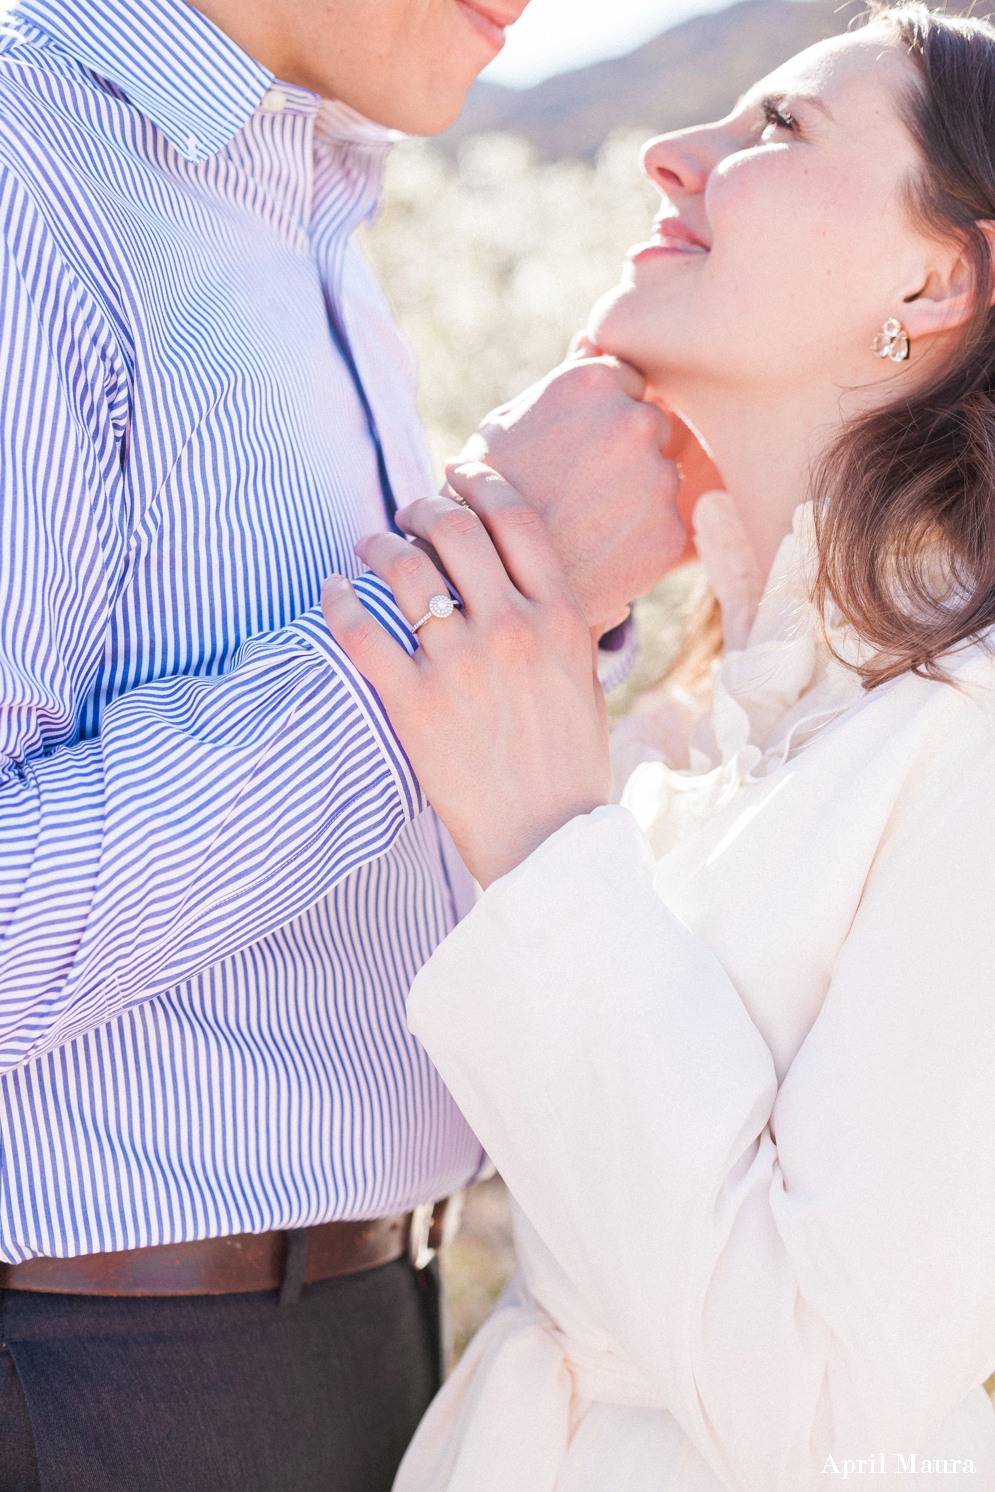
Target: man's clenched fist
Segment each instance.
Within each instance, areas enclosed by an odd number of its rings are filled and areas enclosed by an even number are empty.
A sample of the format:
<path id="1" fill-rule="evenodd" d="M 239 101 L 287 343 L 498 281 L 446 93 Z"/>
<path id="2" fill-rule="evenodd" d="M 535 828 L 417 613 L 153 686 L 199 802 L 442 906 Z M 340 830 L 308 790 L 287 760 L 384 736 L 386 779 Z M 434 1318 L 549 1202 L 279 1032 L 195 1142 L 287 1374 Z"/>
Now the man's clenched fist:
<path id="1" fill-rule="evenodd" d="M 630 601 L 650 590 L 684 555 L 687 534 L 677 508 L 678 468 L 661 454 L 670 436 L 670 422 L 657 406 L 639 402 L 644 388 L 639 373 L 609 357 L 591 357 L 566 362 L 520 396 L 489 414 L 465 447 L 459 461 L 478 460 L 500 472 L 543 517 L 577 600 L 596 636 L 624 620 Z"/>

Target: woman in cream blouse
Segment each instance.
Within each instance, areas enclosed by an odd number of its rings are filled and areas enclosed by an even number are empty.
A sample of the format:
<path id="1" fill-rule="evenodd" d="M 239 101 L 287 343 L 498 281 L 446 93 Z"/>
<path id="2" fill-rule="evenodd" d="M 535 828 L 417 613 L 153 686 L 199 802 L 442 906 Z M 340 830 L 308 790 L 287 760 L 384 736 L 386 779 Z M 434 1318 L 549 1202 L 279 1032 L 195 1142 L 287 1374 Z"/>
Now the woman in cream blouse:
<path id="1" fill-rule="evenodd" d="M 982 1386 L 995 1367 L 995 515 L 995 275 L 995 30 L 912 8 L 878 11 L 866 28 L 803 53 L 751 91 L 724 122 L 651 142 L 645 164 L 665 195 L 654 233 L 592 316 L 592 342 L 645 371 L 651 389 L 702 433 L 729 490 L 699 507 L 699 542 L 723 606 L 726 645 L 704 713 L 666 689 L 643 709 L 618 745 L 633 770 L 620 806 L 608 806 L 606 731 L 585 626 L 540 529 L 510 487 L 486 467 L 454 467 L 449 480 L 483 522 L 439 498 L 406 510 L 404 527 L 433 544 L 466 604 L 451 616 L 430 615 L 411 659 L 368 619 L 344 581 L 326 590 L 328 625 L 378 689 L 431 801 L 448 824 L 485 894 L 415 981 L 408 1018 L 509 1184 L 516 1204 L 520 1271 L 428 1414 L 400 1471 L 396 1492 L 794 1492 L 848 1482 L 995 1489 L 995 1413 Z M 361 550 L 414 620 L 443 586 L 429 559 L 382 535 Z"/>

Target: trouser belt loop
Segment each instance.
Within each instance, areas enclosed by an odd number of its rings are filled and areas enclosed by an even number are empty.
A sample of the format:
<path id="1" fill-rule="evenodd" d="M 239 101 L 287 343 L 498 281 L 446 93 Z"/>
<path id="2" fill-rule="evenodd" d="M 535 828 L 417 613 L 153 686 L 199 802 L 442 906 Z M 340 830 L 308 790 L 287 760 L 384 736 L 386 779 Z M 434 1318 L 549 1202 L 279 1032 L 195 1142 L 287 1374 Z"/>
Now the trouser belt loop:
<path id="1" fill-rule="evenodd" d="M 298 1304 L 304 1282 L 307 1257 L 307 1229 L 286 1229 L 287 1251 L 283 1277 L 279 1297 L 279 1306 L 292 1306 Z"/>

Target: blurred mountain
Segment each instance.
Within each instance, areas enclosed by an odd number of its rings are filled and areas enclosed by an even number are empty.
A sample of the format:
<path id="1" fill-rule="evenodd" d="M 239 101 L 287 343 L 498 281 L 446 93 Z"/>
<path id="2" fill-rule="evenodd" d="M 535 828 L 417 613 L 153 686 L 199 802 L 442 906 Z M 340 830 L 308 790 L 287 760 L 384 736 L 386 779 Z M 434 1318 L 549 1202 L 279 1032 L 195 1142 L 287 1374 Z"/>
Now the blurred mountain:
<path id="1" fill-rule="evenodd" d="M 725 10 L 691 19 L 662 33 L 630 54 L 553 77 L 527 90 L 515 90 L 484 82 L 475 82 L 458 123 L 434 142 L 442 150 L 453 154 L 466 136 L 491 131 L 510 131 L 528 138 L 546 159 L 593 156 L 609 133 L 620 126 L 643 127 L 657 133 L 724 116 L 746 88 L 798 51 L 845 30 L 859 8 L 833 0 L 740 0 Z"/>

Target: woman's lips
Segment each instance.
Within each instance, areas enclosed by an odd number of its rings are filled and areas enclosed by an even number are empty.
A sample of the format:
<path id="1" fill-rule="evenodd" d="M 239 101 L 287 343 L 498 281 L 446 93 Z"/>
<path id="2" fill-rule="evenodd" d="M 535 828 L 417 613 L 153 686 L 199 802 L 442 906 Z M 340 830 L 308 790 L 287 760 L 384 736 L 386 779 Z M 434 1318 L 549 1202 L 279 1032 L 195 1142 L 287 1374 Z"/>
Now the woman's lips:
<path id="1" fill-rule="evenodd" d="M 470 22 L 492 45 L 497 53 L 505 44 L 505 27 L 511 23 L 511 19 L 504 19 L 498 13 L 471 3 L 467 0 L 457 0 Z"/>
<path id="2" fill-rule="evenodd" d="M 708 250 L 703 245 L 692 243 L 685 239 L 667 235 L 654 236 L 649 242 L 635 245 L 627 251 L 626 258 L 629 262 L 638 263 L 654 257 L 687 257 L 707 254 Z"/>
<path id="3" fill-rule="evenodd" d="M 631 262 L 639 262 L 644 259 L 664 255 L 698 255 L 707 253 L 710 248 L 677 217 L 666 217 L 655 220 L 651 239 L 646 243 L 634 245 L 626 257 Z"/>

